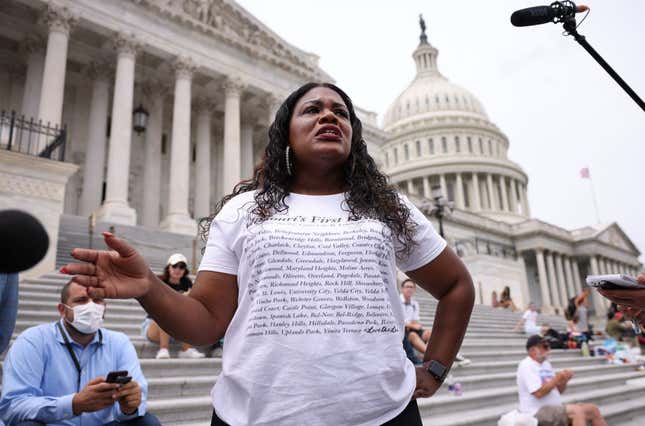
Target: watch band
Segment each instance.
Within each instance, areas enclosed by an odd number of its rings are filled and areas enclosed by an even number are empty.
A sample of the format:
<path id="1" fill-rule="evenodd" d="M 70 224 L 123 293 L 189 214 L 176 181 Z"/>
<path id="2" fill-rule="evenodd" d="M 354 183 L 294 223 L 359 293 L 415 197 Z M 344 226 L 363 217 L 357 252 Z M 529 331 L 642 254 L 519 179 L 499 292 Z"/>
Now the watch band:
<path id="1" fill-rule="evenodd" d="M 430 375 L 436 380 L 440 383 L 444 383 L 443 382 L 448 375 L 449 369 L 441 363 L 435 360 L 431 360 L 423 363 L 423 366 Z"/>

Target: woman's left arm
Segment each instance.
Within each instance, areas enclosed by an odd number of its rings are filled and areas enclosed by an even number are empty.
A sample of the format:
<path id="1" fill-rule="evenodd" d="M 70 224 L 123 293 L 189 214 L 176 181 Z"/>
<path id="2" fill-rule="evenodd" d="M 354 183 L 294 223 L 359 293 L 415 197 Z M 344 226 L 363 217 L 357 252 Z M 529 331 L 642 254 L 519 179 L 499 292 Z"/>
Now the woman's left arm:
<path id="1" fill-rule="evenodd" d="M 425 290 L 434 296 L 438 301 L 430 339 L 424 357 L 424 361 L 435 360 L 449 368 L 452 364 L 463 340 L 473 307 L 475 298 L 475 291 L 471 277 L 462 260 L 447 246 L 436 258 L 429 263 L 415 270 L 405 273 Z M 414 396 L 423 397 L 431 396 L 441 384 L 433 385 L 434 380 L 423 368 L 423 372 L 417 371 L 417 390 Z M 420 380 L 425 384 L 420 386 Z"/>

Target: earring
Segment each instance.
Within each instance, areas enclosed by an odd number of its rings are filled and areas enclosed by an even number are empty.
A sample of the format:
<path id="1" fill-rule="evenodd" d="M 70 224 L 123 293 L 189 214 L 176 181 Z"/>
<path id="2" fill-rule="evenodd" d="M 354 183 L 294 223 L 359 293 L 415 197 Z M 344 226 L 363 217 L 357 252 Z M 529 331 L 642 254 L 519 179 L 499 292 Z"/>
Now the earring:
<path id="1" fill-rule="evenodd" d="M 292 176 L 292 168 L 290 160 L 290 147 L 288 144 L 285 151 L 285 158 L 287 173 L 290 176 Z"/>

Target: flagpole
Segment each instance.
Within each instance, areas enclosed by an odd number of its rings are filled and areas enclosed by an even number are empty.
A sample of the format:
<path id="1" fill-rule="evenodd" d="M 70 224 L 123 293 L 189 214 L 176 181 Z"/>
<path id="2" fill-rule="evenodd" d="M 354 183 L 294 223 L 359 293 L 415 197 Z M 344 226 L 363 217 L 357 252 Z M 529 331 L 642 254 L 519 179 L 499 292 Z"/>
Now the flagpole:
<path id="1" fill-rule="evenodd" d="M 595 210 L 596 218 L 598 224 L 601 224 L 598 206 L 597 200 L 594 187 L 593 182 L 591 175 L 590 174 L 588 179 L 589 179 L 592 196 L 593 201 Z"/>

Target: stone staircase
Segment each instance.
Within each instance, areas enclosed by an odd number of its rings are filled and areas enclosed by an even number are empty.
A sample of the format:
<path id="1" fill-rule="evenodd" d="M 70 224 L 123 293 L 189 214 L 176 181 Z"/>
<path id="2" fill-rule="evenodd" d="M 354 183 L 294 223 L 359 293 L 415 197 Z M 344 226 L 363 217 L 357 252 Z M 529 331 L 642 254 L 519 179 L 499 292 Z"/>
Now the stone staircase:
<path id="1" fill-rule="evenodd" d="M 153 270 L 159 271 L 163 269 L 170 254 L 178 252 L 184 254 L 191 264 L 193 256 L 193 237 L 167 232 L 141 226 L 129 226 L 104 222 L 97 222 L 92 239 L 92 248 L 99 249 L 107 249 L 100 232 L 109 231 L 110 226 L 114 227 L 116 235 L 127 240 L 132 245 L 144 256 Z M 88 225 L 88 218 L 74 215 L 62 215 L 60 222 L 56 266 L 59 267 L 71 262 L 75 262 L 70 253 L 73 248 L 88 248 L 90 244 Z M 195 262 L 197 267 L 201 258 L 198 247 Z"/>
<path id="2" fill-rule="evenodd" d="M 418 401 L 425 426 L 494 425 L 502 414 L 516 408 L 517 400 L 515 373 L 518 363 L 525 355 L 525 336 L 511 331 L 520 315 L 507 311 L 476 305 L 461 351 L 473 363 L 465 367 L 455 367 L 452 372 L 453 380 L 461 384 L 464 394 L 458 397 L 450 393 L 445 384 L 434 397 Z M 105 327 L 125 332 L 133 343 L 141 360 L 141 365 L 149 384 L 148 410 L 160 418 L 163 425 L 208 425 L 212 411 L 209 393 L 221 369 L 221 358 L 216 354 L 204 359 L 192 360 L 177 359 L 159 360 L 153 359 L 158 347 L 140 336 L 139 326 L 146 314 L 134 300 L 115 300 L 108 302 Z M 607 365 L 602 358 L 583 358 L 578 350 L 552 350 L 551 361 L 556 369 L 571 368 L 575 375 L 563 397 L 567 402 L 580 401 L 594 402 L 600 406 L 610 425 L 634 426 L 645 413 L 645 373 L 636 371 L 633 365 Z M 27 328 L 41 323 L 54 321 L 58 316 L 56 308 L 60 288 L 67 280 L 66 276 L 53 273 L 21 282 L 19 312 L 15 335 Z M 421 306 L 422 322 L 430 327 L 437 303 L 419 288 L 417 296 Z M 558 317 L 540 316 L 539 323 L 547 322 L 557 329 L 565 329 L 565 320 Z M 175 346 L 170 350 L 174 357 L 179 347 Z"/>

